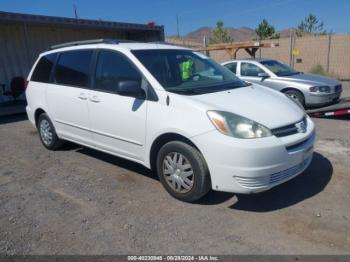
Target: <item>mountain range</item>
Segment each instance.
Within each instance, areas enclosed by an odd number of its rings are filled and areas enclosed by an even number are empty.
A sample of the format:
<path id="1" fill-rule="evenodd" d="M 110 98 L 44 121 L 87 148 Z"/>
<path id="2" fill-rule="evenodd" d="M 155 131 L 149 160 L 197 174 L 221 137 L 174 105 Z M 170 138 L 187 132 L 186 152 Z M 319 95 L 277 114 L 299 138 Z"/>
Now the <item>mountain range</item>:
<path id="1" fill-rule="evenodd" d="M 252 40 L 257 37 L 255 30 L 252 29 L 248 27 L 243 27 L 237 28 L 229 27 L 224 29 L 228 30 L 227 31 L 230 37 L 234 39 L 234 41 L 247 41 Z M 211 35 L 214 28 L 210 27 L 201 27 L 196 30 L 189 33 L 184 36 L 183 37 L 183 38 L 198 42 L 202 42 L 203 41 L 203 37 L 205 36 L 209 39 Z M 281 38 L 288 37 L 290 33 L 290 29 L 285 29 L 277 32 L 279 33 Z"/>

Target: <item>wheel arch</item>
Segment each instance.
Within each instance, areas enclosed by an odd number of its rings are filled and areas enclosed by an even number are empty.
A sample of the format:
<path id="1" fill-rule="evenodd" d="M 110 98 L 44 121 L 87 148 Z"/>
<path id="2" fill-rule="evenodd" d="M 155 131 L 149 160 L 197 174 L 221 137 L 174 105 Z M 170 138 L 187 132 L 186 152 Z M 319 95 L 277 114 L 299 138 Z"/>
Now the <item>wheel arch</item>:
<path id="1" fill-rule="evenodd" d="M 39 118 L 41 114 L 46 113 L 42 108 L 37 108 L 35 111 L 34 115 L 35 125 L 37 126 Z"/>
<path id="2" fill-rule="evenodd" d="M 190 145 L 197 149 L 200 153 L 201 153 L 200 149 L 188 138 L 184 136 L 174 132 L 168 132 L 170 133 L 165 133 L 160 135 L 154 140 L 150 149 L 149 157 L 149 161 L 151 170 L 155 170 L 156 164 L 157 153 L 162 146 L 167 143 L 171 141 L 180 141 Z"/>
<path id="3" fill-rule="evenodd" d="M 305 97 L 304 93 L 300 90 L 296 88 L 292 87 L 286 87 L 281 90 L 279 91 L 283 93 L 284 93 L 288 91 L 295 91 L 301 94 L 305 99 Z"/>

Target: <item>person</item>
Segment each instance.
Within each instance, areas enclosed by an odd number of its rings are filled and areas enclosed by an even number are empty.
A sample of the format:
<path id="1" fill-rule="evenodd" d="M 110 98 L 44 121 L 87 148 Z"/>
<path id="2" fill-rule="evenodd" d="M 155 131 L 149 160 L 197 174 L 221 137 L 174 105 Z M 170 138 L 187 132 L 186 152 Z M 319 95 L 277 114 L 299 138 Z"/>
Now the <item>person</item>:
<path id="1" fill-rule="evenodd" d="M 189 79 L 192 76 L 193 72 L 193 61 L 190 59 L 186 60 L 184 60 L 184 61 L 180 63 L 180 68 L 182 80 L 185 81 Z"/>

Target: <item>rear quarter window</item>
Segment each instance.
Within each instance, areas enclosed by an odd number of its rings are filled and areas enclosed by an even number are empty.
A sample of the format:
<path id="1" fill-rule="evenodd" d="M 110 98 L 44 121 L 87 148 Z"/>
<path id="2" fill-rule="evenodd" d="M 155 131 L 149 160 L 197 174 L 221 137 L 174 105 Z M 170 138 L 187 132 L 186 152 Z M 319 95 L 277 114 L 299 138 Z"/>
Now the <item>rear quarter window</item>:
<path id="1" fill-rule="evenodd" d="M 61 53 L 58 59 L 55 72 L 55 80 L 56 84 L 60 84 L 65 85 L 79 87 L 87 87 L 89 82 L 90 64 L 93 52 L 92 50 L 77 50 L 75 51 L 69 51 Z"/>
<path id="2" fill-rule="evenodd" d="M 50 75 L 53 67 L 55 63 L 57 57 L 57 53 L 53 53 L 53 54 L 46 55 L 42 57 L 41 57 L 34 70 L 31 79 L 31 81 L 41 82 L 45 83 L 49 83 L 50 81 Z"/>

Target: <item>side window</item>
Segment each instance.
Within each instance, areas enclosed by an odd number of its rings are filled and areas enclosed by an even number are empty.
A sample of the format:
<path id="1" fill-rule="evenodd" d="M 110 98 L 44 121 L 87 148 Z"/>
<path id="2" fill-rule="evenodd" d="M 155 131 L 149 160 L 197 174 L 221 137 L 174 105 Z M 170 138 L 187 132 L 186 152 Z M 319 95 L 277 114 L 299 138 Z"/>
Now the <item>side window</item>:
<path id="1" fill-rule="evenodd" d="M 50 74 L 55 62 L 57 57 L 57 53 L 53 53 L 42 57 L 41 58 L 37 64 L 36 67 L 33 72 L 31 79 L 31 81 L 41 82 L 45 83 L 49 83 L 50 79 Z"/>
<path id="2" fill-rule="evenodd" d="M 261 73 L 265 73 L 261 68 L 253 64 L 249 63 L 243 63 L 245 62 L 241 63 L 241 76 L 247 76 L 258 77 L 258 74 Z"/>
<path id="3" fill-rule="evenodd" d="M 229 70 L 235 74 L 236 74 L 237 64 L 235 61 L 234 63 L 226 64 L 225 67 L 229 69 Z"/>
<path id="4" fill-rule="evenodd" d="M 69 51 L 61 53 L 58 60 L 56 67 L 55 74 L 55 79 L 57 84 L 67 85 L 71 86 L 82 87 L 88 87 L 90 63 L 93 51 L 91 50 L 78 50 L 76 51 Z"/>
<path id="5" fill-rule="evenodd" d="M 111 92 L 118 92 L 118 83 L 121 81 L 130 80 L 137 81 L 141 82 L 142 77 L 133 64 L 123 56 L 115 52 L 103 50 L 99 52 L 96 68 L 95 81 L 94 88 L 100 90 Z"/>

